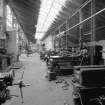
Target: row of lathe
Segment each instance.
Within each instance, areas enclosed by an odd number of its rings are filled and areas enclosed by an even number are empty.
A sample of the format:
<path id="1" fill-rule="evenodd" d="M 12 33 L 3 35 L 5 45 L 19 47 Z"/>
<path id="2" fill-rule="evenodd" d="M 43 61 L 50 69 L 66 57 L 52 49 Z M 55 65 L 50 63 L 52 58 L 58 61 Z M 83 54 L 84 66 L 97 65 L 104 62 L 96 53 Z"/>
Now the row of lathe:
<path id="1" fill-rule="evenodd" d="M 73 86 L 73 94 L 72 94 L 74 102 L 74 105 L 104 105 L 105 101 L 105 67 L 104 62 L 102 58 L 102 47 L 100 46 L 95 46 L 96 51 L 94 55 L 94 63 L 93 65 L 89 65 L 91 64 L 89 52 L 89 48 L 84 47 L 86 48 L 81 49 L 77 52 L 72 49 L 74 48 L 71 48 L 71 51 L 65 50 L 61 50 L 60 52 L 52 51 L 46 51 L 40 52 L 40 58 L 44 61 L 46 62 L 47 70 L 47 76 L 46 76 L 49 81 L 56 80 L 58 76 L 62 76 L 68 75 L 72 76 L 71 82 Z"/>

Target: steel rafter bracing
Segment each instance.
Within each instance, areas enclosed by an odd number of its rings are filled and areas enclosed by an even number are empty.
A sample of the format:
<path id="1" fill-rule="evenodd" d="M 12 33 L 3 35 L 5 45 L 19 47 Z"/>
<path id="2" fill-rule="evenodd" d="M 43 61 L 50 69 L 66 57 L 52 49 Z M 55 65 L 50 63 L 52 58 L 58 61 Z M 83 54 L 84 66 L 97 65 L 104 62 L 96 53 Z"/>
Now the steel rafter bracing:
<path id="1" fill-rule="evenodd" d="M 68 0 L 66 1 L 65 5 L 62 5 L 62 8 L 58 15 L 57 15 L 57 18 L 53 22 L 48 30 L 47 31 L 49 31 L 49 29 L 50 29 L 51 34 L 53 31 L 57 29 L 57 27 L 59 27 L 60 25 L 62 25 L 65 20 L 68 19 L 69 17 L 72 16 L 73 13 L 76 11 L 84 1 L 86 1 L 86 0 L 80 0 L 78 1 L 78 0 Z M 51 27 L 53 27 L 54 24 L 54 27 L 56 27 L 54 30 L 51 30 Z M 47 32 L 45 33 L 45 36 L 47 35 L 48 37 Z M 44 37 L 41 39 L 44 40 Z M 59 5 L 61 4 L 59 3 Z M 53 24 L 53 23 L 55 23 Z"/>

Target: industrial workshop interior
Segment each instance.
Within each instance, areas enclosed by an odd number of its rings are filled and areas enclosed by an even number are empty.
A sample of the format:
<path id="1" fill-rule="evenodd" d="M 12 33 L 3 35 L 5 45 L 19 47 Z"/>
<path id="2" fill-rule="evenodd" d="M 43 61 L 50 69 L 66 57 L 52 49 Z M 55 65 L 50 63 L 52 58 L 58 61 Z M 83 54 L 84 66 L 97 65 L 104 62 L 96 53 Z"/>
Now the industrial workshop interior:
<path id="1" fill-rule="evenodd" d="M 105 0 L 0 0 L 0 105 L 105 105 Z"/>

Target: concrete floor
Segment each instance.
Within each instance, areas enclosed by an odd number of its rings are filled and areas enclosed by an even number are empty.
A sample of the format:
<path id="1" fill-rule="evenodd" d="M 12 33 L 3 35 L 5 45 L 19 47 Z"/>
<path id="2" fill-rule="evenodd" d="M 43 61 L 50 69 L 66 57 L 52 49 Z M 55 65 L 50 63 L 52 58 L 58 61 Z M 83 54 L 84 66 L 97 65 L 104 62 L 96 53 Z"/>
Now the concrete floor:
<path id="1" fill-rule="evenodd" d="M 19 90 L 18 86 L 14 86 L 9 88 L 12 95 L 17 95 L 20 97 L 14 97 L 7 101 L 4 105 L 73 105 L 72 94 L 72 85 L 70 83 L 70 77 L 58 77 L 60 78 L 56 81 L 52 81 L 50 82 L 45 78 L 46 72 L 46 68 L 47 70 L 45 63 L 41 61 L 38 54 L 36 53 L 32 55 L 29 56 L 31 57 L 26 57 L 26 55 L 22 55 L 20 58 L 20 62 L 21 60 L 24 65 L 24 68 L 22 68 L 16 72 L 16 77 L 15 82 L 19 81 L 21 76 L 22 70 L 24 70 L 24 77 L 23 79 L 25 84 L 30 84 L 30 86 L 24 87 L 23 88 L 24 103 L 21 103 L 21 99 Z M 63 87 L 64 86 L 65 86 L 64 82 L 59 83 L 55 83 L 59 80 L 64 80 L 68 82 L 69 84 L 65 91 Z"/>

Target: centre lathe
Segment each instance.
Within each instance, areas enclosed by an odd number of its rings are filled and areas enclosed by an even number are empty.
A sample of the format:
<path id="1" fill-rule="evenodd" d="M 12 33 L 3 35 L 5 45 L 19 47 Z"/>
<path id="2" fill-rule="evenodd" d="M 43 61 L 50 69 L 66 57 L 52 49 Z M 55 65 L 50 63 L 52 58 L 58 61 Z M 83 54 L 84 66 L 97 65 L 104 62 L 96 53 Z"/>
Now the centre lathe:
<path id="1" fill-rule="evenodd" d="M 49 77 L 49 81 L 50 80 L 56 79 L 56 76 L 64 74 L 72 74 L 73 72 L 73 68 L 74 64 L 75 66 L 80 64 L 81 60 L 80 56 L 50 56 L 50 58 L 47 64 L 48 69 L 47 73 Z"/>
<path id="2" fill-rule="evenodd" d="M 105 65 L 93 65 L 91 66 L 78 66 L 74 67 L 74 75 L 71 82 L 73 86 L 73 95 L 74 105 L 104 105 L 105 103 Z"/>

